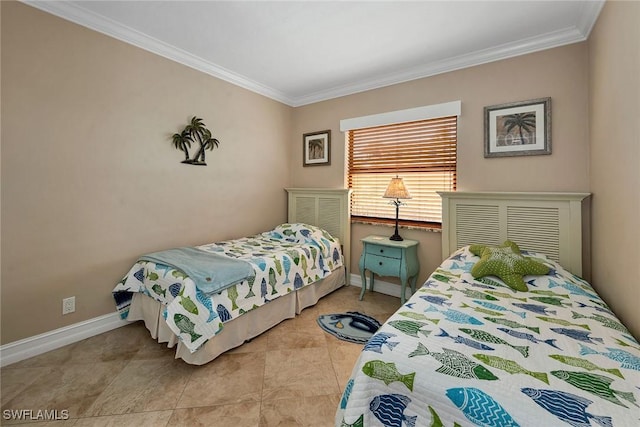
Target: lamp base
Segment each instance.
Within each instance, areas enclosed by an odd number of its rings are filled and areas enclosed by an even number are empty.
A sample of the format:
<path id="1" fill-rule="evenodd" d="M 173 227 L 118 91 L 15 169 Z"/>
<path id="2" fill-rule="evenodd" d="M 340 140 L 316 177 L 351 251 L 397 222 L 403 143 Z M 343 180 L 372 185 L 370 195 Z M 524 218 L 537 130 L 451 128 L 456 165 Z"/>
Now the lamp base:
<path id="1" fill-rule="evenodd" d="M 403 241 L 403 239 L 400 235 L 396 233 L 397 234 L 392 235 L 389 239 L 395 241 Z"/>

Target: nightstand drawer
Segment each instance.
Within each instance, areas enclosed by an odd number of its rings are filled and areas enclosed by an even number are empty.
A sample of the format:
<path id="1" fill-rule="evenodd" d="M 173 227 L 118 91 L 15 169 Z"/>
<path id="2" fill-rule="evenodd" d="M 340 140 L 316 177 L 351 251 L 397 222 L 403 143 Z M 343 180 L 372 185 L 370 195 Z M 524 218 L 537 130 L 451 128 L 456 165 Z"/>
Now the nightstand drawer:
<path id="1" fill-rule="evenodd" d="M 386 257 L 398 259 L 402 259 L 402 248 L 398 248 L 380 245 L 372 244 L 366 244 L 366 254 L 376 255 Z"/>
<path id="2" fill-rule="evenodd" d="M 375 273 L 381 276 L 390 276 L 399 277 L 401 265 L 395 258 L 391 258 L 372 254 L 366 254 L 366 268 Z"/>

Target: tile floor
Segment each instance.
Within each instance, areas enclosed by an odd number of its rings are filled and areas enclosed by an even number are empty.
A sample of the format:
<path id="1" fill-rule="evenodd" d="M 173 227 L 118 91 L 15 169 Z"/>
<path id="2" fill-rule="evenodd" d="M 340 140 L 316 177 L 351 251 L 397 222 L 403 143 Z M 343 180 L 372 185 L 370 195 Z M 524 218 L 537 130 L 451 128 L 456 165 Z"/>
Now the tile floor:
<path id="1" fill-rule="evenodd" d="M 368 291 L 363 302 L 358 300 L 360 288 L 351 286 L 339 289 L 304 311 L 294 319 L 286 320 L 266 333 L 202 366 L 193 366 L 173 358 L 174 351 L 154 341 L 140 321 L 135 323 L 2 368 L 1 373 L 1 425 L 26 425 L 19 421 L 5 419 L 6 410 L 32 409 L 35 416 L 37 410 L 68 410 L 69 420 L 29 423 L 37 427 L 140 426 L 220 426 L 228 427 L 309 426 L 328 427 L 333 426 L 335 412 L 343 389 L 362 346 L 338 340 L 321 329 L 316 322 L 317 315 L 351 310 L 367 314 L 383 322 L 401 305 L 398 298 Z"/>

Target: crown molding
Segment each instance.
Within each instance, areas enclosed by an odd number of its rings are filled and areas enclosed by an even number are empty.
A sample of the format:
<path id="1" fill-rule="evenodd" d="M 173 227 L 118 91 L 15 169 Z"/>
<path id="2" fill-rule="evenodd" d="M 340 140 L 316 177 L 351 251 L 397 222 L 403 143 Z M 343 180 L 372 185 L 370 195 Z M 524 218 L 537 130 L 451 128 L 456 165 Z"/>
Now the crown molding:
<path id="1" fill-rule="evenodd" d="M 426 64 L 399 72 L 366 80 L 360 80 L 298 97 L 294 97 L 233 72 L 150 36 L 72 3 L 65 1 L 53 1 L 19 0 L 28 5 L 161 56 L 248 90 L 293 107 L 297 107 L 431 76 L 565 45 L 585 41 L 588 37 L 606 0 L 584 1 L 577 26 L 505 44 L 475 52 Z"/>
<path id="2" fill-rule="evenodd" d="M 53 1 L 19 0 L 23 3 L 119 40 L 207 74 L 288 105 L 292 105 L 294 101 L 281 92 L 226 69 L 174 46 L 164 42 L 103 16 L 86 9 L 76 4 L 65 1 Z"/>
<path id="3" fill-rule="evenodd" d="M 607 0 L 591 0 L 582 3 L 582 12 L 579 18 L 576 26 L 584 36 L 586 40 L 589 36 L 606 1 Z"/>
<path id="4" fill-rule="evenodd" d="M 433 62 L 378 78 L 371 79 L 352 84 L 338 86 L 325 91 L 321 91 L 295 99 L 294 107 L 305 105 L 330 99 L 406 82 L 422 78 L 497 61 L 586 40 L 586 36 L 578 29 L 574 27 L 513 42 L 455 57 Z"/>

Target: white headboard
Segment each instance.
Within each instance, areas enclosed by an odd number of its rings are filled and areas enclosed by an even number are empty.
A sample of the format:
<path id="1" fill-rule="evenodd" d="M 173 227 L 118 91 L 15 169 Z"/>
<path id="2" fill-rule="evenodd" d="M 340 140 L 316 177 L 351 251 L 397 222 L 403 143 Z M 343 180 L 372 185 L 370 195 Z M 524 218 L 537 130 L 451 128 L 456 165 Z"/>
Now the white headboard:
<path id="1" fill-rule="evenodd" d="M 347 282 L 350 275 L 350 261 L 351 257 L 350 250 L 351 231 L 350 212 L 350 199 L 351 189 L 302 188 L 286 188 L 288 195 L 288 222 L 300 222 L 318 226 L 324 229 L 341 240 L 345 262 Z"/>
<path id="2" fill-rule="evenodd" d="M 438 192 L 442 198 L 442 253 L 444 259 L 461 247 L 471 244 L 490 244 L 499 245 L 508 239 L 515 242 L 521 249 L 543 253 L 576 275 L 583 276 L 583 264 L 589 260 L 588 223 L 582 220 L 586 207 L 585 201 L 590 197 L 590 193 L 512 192 Z"/>

